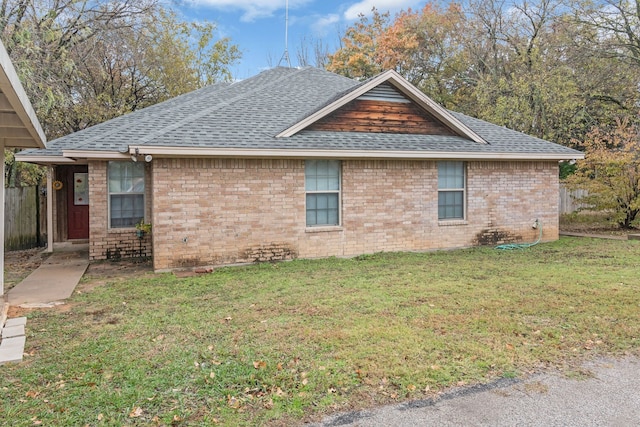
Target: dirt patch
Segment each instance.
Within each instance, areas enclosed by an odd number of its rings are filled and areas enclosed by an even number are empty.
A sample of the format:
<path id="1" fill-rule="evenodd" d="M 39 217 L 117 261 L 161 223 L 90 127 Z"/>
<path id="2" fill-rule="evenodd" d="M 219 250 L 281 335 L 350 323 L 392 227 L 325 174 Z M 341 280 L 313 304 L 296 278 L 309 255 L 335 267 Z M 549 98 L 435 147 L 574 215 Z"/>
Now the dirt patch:
<path id="1" fill-rule="evenodd" d="M 80 283 L 76 288 L 76 291 L 83 292 L 87 292 L 96 287 L 106 284 L 115 280 L 124 280 L 134 277 L 140 277 L 146 275 L 153 275 L 153 268 L 151 259 L 145 258 L 134 258 L 131 259 L 99 261 L 91 262 Z"/>
<path id="2" fill-rule="evenodd" d="M 564 224 L 560 223 L 560 232 L 581 233 L 585 234 L 617 236 L 623 237 L 632 234 L 636 234 L 640 233 L 640 229 L 623 229 L 618 227 L 586 224 Z"/>
<path id="3" fill-rule="evenodd" d="M 5 270 L 5 276 L 4 289 L 6 293 L 8 291 L 12 288 L 18 283 L 19 283 L 42 264 L 50 255 L 50 253 L 45 253 L 43 248 L 34 248 L 32 249 L 6 252 L 4 260 Z"/>
<path id="4" fill-rule="evenodd" d="M 84 276 L 85 280 L 100 279 L 105 279 L 117 277 L 128 277 L 140 275 L 153 272 L 152 260 L 145 258 L 143 259 L 137 258 L 112 261 L 97 261 L 91 262 Z"/>
<path id="5" fill-rule="evenodd" d="M 87 291 L 95 287 L 117 278 L 127 278 L 149 274 L 153 274 L 152 260 L 148 258 L 136 258 L 113 261 L 92 261 L 76 290 Z M 44 252 L 43 248 L 35 248 L 27 250 L 5 252 L 5 292 L 7 292 L 19 283 L 42 264 L 51 254 Z M 58 307 L 61 309 L 68 304 Z M 19 313 L 12 313 L 13 317 Z M 18 308 L 11 307 L 12 311 Z M 30 309 L 26 309 L 26 313 Z"/>

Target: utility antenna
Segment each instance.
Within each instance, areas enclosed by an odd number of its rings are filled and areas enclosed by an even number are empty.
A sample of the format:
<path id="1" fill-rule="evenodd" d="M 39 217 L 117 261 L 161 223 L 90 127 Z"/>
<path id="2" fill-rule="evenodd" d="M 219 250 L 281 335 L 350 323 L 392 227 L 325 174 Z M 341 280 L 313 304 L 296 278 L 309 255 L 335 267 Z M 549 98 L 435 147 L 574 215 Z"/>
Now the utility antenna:
<path id="1" fill-rule="evenodd" d="M 286 64 L 289 68 L 291 68 L 291 64 L 288 49 L 288 23 L 289 19 L 288 8 L 289 0 L 286 0 L 285 9 L 285 49 L 283 55 L 280 60 L 278 64 L 279 67 L 284 60 Z"/>

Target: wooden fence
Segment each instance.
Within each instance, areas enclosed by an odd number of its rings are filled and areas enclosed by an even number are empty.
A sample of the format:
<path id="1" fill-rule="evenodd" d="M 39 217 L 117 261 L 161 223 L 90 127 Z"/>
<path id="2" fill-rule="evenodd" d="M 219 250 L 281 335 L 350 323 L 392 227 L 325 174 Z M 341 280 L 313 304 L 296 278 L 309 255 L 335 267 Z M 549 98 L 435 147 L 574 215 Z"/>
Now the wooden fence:
<path id="1" fill-rule="evenodd" d="M 40 212 L 46 212 L 46 208 L 42 211 L 42 200 L 38 187 L 11 187 L 5 189 L 5 222 L 4 226 L 5 234 L 5 249 L 9 251 L 32 248 L 42 245 Z"/>
<path id="2" fill-rule="evenodd" d="M 560 186 L 559 199 L 559 214 L 566 214 L 574 212 L 584 206 L 575 200 L 587 195 L 587 190 L 568 190 L 561 182 Z"/>

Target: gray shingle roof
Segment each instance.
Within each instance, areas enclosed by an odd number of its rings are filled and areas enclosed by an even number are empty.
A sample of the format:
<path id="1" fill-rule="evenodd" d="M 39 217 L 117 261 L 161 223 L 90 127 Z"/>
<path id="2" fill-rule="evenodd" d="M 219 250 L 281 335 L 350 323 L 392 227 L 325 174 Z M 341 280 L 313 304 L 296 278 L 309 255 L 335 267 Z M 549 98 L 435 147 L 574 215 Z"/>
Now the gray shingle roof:
<path id="1" fill-rule="evenodd" d="M 49 142 L 47 150 L 25 150 L 22 155 L 61 156 L 63 150 L 113 151 L 127 152 L 129 145 L 172 147 L 323 150 L 428 151 L 443 152 L 531 154 L 533 159 L 538 154 L 555 154 L 573 157 L 579 153 L 574 150 L 457 113 L 452 113 L 456 118 L 483 138 L 489 144 L 481 144 L 456 136 L 310 131 L 304 130 L 288 138 L 274 138 L 278 133 L 354 89 L 362 83 L 316 68 L 291 69 L 278 67 L 261 73 L 251 78 L 230 84 L 216 84 L 123 116 Z"/>

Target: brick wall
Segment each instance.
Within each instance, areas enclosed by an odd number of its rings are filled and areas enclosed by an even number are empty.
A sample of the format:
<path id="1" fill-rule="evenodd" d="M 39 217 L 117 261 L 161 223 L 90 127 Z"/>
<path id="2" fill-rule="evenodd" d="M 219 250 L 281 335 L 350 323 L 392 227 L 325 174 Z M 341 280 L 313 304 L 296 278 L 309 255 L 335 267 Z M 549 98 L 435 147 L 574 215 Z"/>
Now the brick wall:
<path id="1" fill-rule="evenodd" d="M 467 172 L 467 220 L 439 222 L 437 218 L 437 167 L 434 161 L 342 161 L 342 227 L 305 228 L 304 160 L 198 159 L 153 159 L 153 191 L 153 221 L 154 267 L 159 270 L 197 266 L 311 257 L 348 256 L 382 251 L 421 250 L 452 248 L 508 242 L 528 242 L 536 239 L 539 233 L 530 226 L 538 218 L 544 225 L 544 241 L 558 238 L 558 162 L 469 162 Z M 111 244 L 109 238 L 116 238 L 115 232 L 92 231 L 92 248 L 97 248 L 94 238 L 107 236 L 107 243 L 97 251 L 104 254 Z M 92 211 L 91 230 L 106 222 L 106 218 L 94 218 L 95 207 Z M 97 166 L 94 174 L 90 173 L 92 186 L 101 185 L 106 189 L 106 182 L 99 182 Z M 92 207 L 99 200 L 92 194 Z"/>
<path id="2" fill-rule="evenodd" d="M 91 161 L 89 165 L 89 184 L 90 188 L 89 259 L 94 260 L 147 257 L 152 256 L 152 235 L 146 235 L 141 239 L 137 237 L 135 228 L 109 229 L 108 203 L 107 162 Z M 151 217 L 152 195 L 151 164 L 146 164 L 146 176 L 145 199 L 146 210 L 145 215 L 148 222 Z"/>

